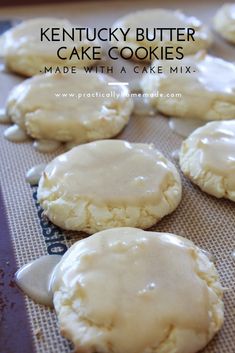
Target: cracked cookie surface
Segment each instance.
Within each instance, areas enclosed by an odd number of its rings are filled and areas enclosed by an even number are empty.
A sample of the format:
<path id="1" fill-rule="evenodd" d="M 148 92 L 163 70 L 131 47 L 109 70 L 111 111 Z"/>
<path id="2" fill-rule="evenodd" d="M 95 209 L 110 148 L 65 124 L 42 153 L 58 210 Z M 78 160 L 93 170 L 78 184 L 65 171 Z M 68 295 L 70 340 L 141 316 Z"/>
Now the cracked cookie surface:
<path id="1" fill-rule="evenodd" d="M 194 353 L 203 348 L 220 328 L 223 322 L 223 315 L 222 288 L 214 265 L 201 250 L 188 240 L 173 234 L 166 233 L 148 232 L 133 228 L 116 228 L 100 232 L 73 245 L 64 256 L 55 271 L 53 288 L 54 294 L 54 304 L 58 317 L 61 333 L 73 342 L 76 352 L 137 353 Z"/>
<path id="2" fill-rule="evenodd" d="M 128 95 L 128 89 L 124 86 L 115 86 L 111 88 L 107 83 L 115 80 L 107 75 L 91 73 L 87 74 L 82 71 L 76 74 L 51 74 L 36 76 L 25 81 L 13 89 L 8 98 L 7 103 L 7 113 L 11 120 L 22 128 L 31 137 L 38 140 L 53 140 L 57 141 L 77 144 L 104 138 L 110 138 L 118 134 L 125 126 L 128 122 L 134 104 Z"/>
<path id="3" fill-rule="evenodd" d="M 235 44 L 235 4 L 233 3 L 226 3 L 218 9 L 217 13 L 216 13 L 213 21 L 214 25 L 214 29 L 224 38 L 230 42 L 234 44 Z"/>
<path id="4" fill-rule="evenodd" d="M 161 51 L 153 50 L 156 48 L 166 47 L 170 46 L 174 57 L 177 56 L 177 48 L 180 46 L 184 55 L 194 54 L 200 50 L 206 49 L 211 45 L 212 39 L 211 35 L 207 27 L 200 22 L 199 19 L 192 16 L 188 16 L 179 10 L 175 11 L 159 8 L 153 8 L 130 13 L 117 20 L 112 27 L 113 29 L 117 28 L 121 28 L 126 35 L 125 40 L 118 32 L 117 39 L 112 40 L 113 45 L 115 45 L 124 57 L 130 57 L 130 48 L 134 54 L 132 59 L 138 61 L 147 61 L 152 62 L 157 56 L 160 61 L 161 57 Z M 189 33 L 188 28 L 195 31 L 193 37 L 187 34 Z M 155 55 L 146 55 L 147 51 L 143 49 L 147 49 L 151 54 L 151 48 Z M 181 29 L 180 42 L 177 33 Z M 172 29 L 171 31 L 169 28 L 169 24 Z"/>
<path id="5" fill-rule="evenodd" d="M 46 214 L 52 222 L 65 229 L 83 231 L 91 234 L 104 229 L 123 226 L 132 226 L 145 229 L 153 225 L 164 216 L 172 212 L 178 205 L 181 199 L 181 182 L 180 177 L 174 165 L 169 161 L 152 145 L 137 143 L 130 143 L 119 140 L 103 140 L 79 146 L 53 160 L 46 168 L 40 180 L 38 190 L 38 199 Z"/>
<path id="6" fill-rule="evenodd" d="M 142 77 L 141 86 L 144 93 L 149 95 L 152 106 L 167 116 L 185 119 L 193 119 L 205 121 L 216 120 L 234 119 L 235 113 L 235 64 L 222 59 L 208 55 L 204 52 L 200 52 L 195 55 L 186 57 L 181 60 L 173 60 L 169 62 L 156 61 L 151 65 L 154 67 L 162 66 L 163 74 L 155 74 L 149 73 Z"/>
<path id="7" fill-rule="evenodd" d="M 23 21 L 6 32 L 0 37 L 0 45 L 2 49 L 1 54 L 3 57 L 7 68 L 12 71 L 24 76 L 31 76 L 40 74 L 40 72 L 45 72 L 45 67 L 48 68 L 52 67 L 53 69 L 64 66 L 71 67 L 75 65 L 78 68 L 83 68 L 84 65 L 91 66 L 94 62 L 92 55 L 92 47 L 98 45 L 97 40 L 92 43 L 87 40 L 83 40 L 77 46 L 68 36 L 64 37 L 58 33 L 64 29 L 70 33 L 72 30 L 73 26 L 68 20 L 48 17 L 41 17 Z M 61 59 L 57 52 L 62 45 L 62 42 L 64 50 L 63 55 L 66 59 Z M 81 58 L 81 47 L 86 49 L 89 57 Z M 69 54 L 74 48 L 76 48 L 79 58 L 75 55 L 69 59 Z M 54 31 L 55 35 L 55 39 L 49 34 Z"/>
<path id="8" fill-rule="evenodd" d="M 200 128 L 195 130 L 182 144 L 180 152 L 180 166 L 183 172 L 191 181 L 197 185 L 204 191 L 218 198 L 227 198 L 235 202 L 235 120 L 211 122 Z"/>

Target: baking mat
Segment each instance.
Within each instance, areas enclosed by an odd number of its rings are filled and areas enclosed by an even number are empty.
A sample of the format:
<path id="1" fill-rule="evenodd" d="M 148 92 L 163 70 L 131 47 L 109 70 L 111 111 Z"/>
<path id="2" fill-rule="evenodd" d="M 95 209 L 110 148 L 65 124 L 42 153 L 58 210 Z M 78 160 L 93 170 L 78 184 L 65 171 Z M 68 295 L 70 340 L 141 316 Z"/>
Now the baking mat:
<path id="1" fill-rule="evenodd" d="M 62 253 L 73 243 L 86 234 L 71 232 L 65 232 L 54 226 L 42 215 L 42 211 L 36 200 L 36 187 L 30 187 L 25 180 L 25 172 L 35 164 L 48 162 L 59 153 L 63 151 L 62 149 L 52 154 L 40 154 L 33 149 L 31 143 L 14 144 L 7 141 L 3 138 L 3 133 L 6 127 L 0 124 L 0 182 L 3 193 L 6 215 L 17 268 L 44 254 L 51 253 Z M 190 238 L 199 246 L 215 255 L 217 266 L 223 286 L 227 288 L 224 295 L 225 311 L 225 322 L 223 328 L 203 352 L 208 353 L 235 353 L 235 309 L 234 286 L 234 261 L 231 255 L 235 247 L 235 204 L 226 200 L 218 200 L 203 193 L 182 176 L 183 186 L 183 198 L 180 205 L 174 213 L 166 217 L 152 229 L 159 231 L 172 232 Z M 81 18 L 83 22 L 99 24 L 104 22 L 110 25 L 116 18 L 124 13 L 133 9 L 133 5 L 115 3 L 109 6 L 90 2 L 74 5 L 56 6 L 28 8 L 27 16 L 24 8 L 16 11 L 6 9 L 1 12 L 1 16 L 11 14 L 19 17 L 47 15 Z M 50 309 L 35 303 L 26 297 L 25 302 L 35 353 L 62 353 L 71 352 L 72 348 L 67 341 L 60 336 L 54 312 Z M 168 126 L 168 119 L 160 116 L 153 117 L 133 116 L 128 126 L 118 137 L 133 142 L 147 142 L 152 143 L 177 165 L 171 156 L 171 152 L 179 148 L 182 139 L 171 131 Z M 164 3 L 168 7 L 180 7 L 205 20 L 211 14 L 215 12 L 216 4 L 211 2 L 202 6 L 195 4 L 186 5 L 178 1 L 177 6 L 170 3 Z M 11 87 L 22 79 L 6 73 L 0 73 L 0 102 L 2 106 Z M 234 61 L 235 49 L 229 46 L 219 38 L 211 51 Z M 24 353 L 33 352 L 29 340 L 27 349 L 20 344 L 14 351 L 0 346 L 0 353 Z M 9 325 L 9 339 L 14 340 L 16 336 Z M 145 6 L 135 2 L 135 8 Z M 78 15 L 74 15 L 76 9 Z"/>

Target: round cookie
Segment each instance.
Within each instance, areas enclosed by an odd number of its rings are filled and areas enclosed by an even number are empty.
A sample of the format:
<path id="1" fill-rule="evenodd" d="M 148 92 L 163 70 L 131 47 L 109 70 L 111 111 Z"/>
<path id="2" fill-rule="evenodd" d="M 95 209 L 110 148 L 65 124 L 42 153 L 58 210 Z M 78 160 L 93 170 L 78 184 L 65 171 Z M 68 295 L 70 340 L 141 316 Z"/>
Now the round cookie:
<path id="1" fill-rule="evenodd" d="M 186 57 L 181 61 L 174 60 L 170 62 L 155 62 L 153 66 L 163 65 L 163 74 L 148 74 L 144 76 L 141 82 L 142 91 L 150 97 L 152 105 L 162 113 L 170 116 L 188 119 L 195 119 L 208 121 L 215 120 L 234 119 L 235 115 L 235 64 L 231 63 L 219 58 L 208 55 L 203 51 L 193 56 Z M 171 68 L 178 69 L 174 73 Z"/>
<path id="2" fill-rule="evenodd" d="M 208 29 L 195 17 L 185 15 L 180 11 L 174 11 L 158 8 L 154 8 L 131 13 L 119 19 L 113 24 L 112 29 L 121 28 L 125 33 L 130 28 L 125 41 L 117 34 L 116 36 L 118 40 L 113 39 L 112 41 L 113 45 L 117 46 L 119 51 L 126 47 L 131 48 L 134 52 L 139 46 L 147 49 L 158 47 L 165 47 L 169 46 L 173 48 L 172 51 L 177 55 L 176 48 L 180 46 L 184 55 L 194 54 L 200 50 L 208 48 L 212 43 L 211 36 Z M 160 33 L 156 32 L 156 36 L 154 40 L 152 40 L 155 28 L 182 28 L 191 28 L 195 30 L 193 41 L 192 37 L 187 35 L 187 31 L 181 34 L 181 41 L 178 41 L 177 37 L 173 31 L 170 39 L 170 33 L 163 32 L 162 38 L 160 37 Z M 146 35 L 142 41 L 140 37 L 137 42 L 136 33 L 136 29 L 140 27 L 144 29 L 148 29 L 148 39 Z M 152 61 L 150 57 L 146 57 L 145 61 Z M 143 58 L 146 51 L 144 49 L 143 54 L 139 53 Z M 125 50 L 121 52 L 125 57 Z M 132 59 L 139 60 L 136 56 Z"/>
<path id="3" fill-rule="evenodd" d="M 99 139 L 108 138 L 115 136 L 121 131 L 128 122 L 134 104 L 128 95 L 128 89 L 124 86 L 109 86 L 107 82 L 116 81 L 107 75 L 93 73 L 87 74 L 81 70 L 78 74 L 47 74 L 35 76 L 24 81 L 13 89 L 8 98 L 7 103 L 6 111 L 11 120 L 25 130 L 30 137 L 40 140 L 53 140 L 77 144 Z"/>
<path id="4" fill-rule="evenodd" d="M 124 226 L 132 226 L 142 228 L 149 228 L 164 216 L 172 212 L 178 205 L 181 199 L 181 181 L 178 173 L 173 164 L 169 161 L 152 145 L 136 143 L 130 143 L 119 140 L 104 140 L 78 146 L 54 159 L 45 169 L 39 182 L 38 193 L 38 199 L 45 213 L 53 223 L 65 229 L 81 231 L 91 234 L 108 228 Z"/>
<path id="5" fill-rule="evenodd" d="M 58 318 L 61 333 L 73 342 L 76 352 L 149 353 L 183 353 L 193 353 L 202 349 L 221 327 L 223 320 L 223 304 L 222 299 L 223 291 L 214 265 L 201 250 L 190 241 L 174 234 L 164 233 L 148 232 L 133 228 L 117 228 L 100 232 L 73 245 L 63 257 L 55 271 L 53 287 L 54 295 L 53 301 Z"/>
<path id="6" fill-rule="evenodd" d="M 214 18 L 214 28 L 222 37 L 231 42 L 235 44 L 235 4 L 233 3 L 227 3 L 218 9 L 218 10 Z"/>
<path id="7" fill-rule="evenodd" d="M 74 65 L 79 68 L 92 65 L 94 61 L 87 58 L 81 58 L 81 47 L 87 48 L 90 47 L 87 51 L 88 55 L 92 58 L 92 46 L 96 46 L 98 42 L 90 42 L 86 41 L 80 42 L 76 49 L 80 58 L 79 61 L 75 54 L 70 60 L 69 58 L 70 54 L 76 44 L 66 36 L 65 40 L 61 41 L 57 41 L 60 37 L 57 34 L 55 37 L 55 41 L 48 41 L 45 37 L 51 39 L 51 28 L 56 28 L 56 34 L 63 28 L 70 33 L 73 25 L 68 21 L 64 19 L 46 18 L 37 18 L 24 21 L 14 27 L 3 34 L 0 39 L 3 58 L 8 69 L 24 76 L 33 76 L 45 71 L 45 67 L 69 66 L 70 67 Z M 63 49 L 63 57 L 67 56 L 68 59 L 62 60 L 57 55 L 57 50 L 63 46 L 68 48 Z M 41 39 L 41 28 L 46 31 L 42 42 Z"/>
<path id="8" fill-rule="evenodd" d="M 221 198 L 223 197 L 235 201 L 235 120 L 228 120 L 230 121 L 211 122 L 193 132 L 182 144 L 180 152 L 180 166 L 183 172 L 191 181 L 197 185 L 204 191 L 211 195 Z"/>

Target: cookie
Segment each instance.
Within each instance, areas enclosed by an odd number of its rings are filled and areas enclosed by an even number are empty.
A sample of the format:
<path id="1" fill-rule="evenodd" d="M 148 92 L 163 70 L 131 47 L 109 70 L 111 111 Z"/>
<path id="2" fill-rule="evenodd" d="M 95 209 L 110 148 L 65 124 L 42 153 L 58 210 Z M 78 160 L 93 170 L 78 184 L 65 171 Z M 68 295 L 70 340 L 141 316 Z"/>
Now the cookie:
<path id="1" fill-rule="evenodd" d="M 174 234 L 164 233 L 148 232 L 133 228 L 117 228 L 100 232 L 90 237 L 75 243 L 64 256 L 55 271 L 53 287 L 54 295 L 54 305 L 58 318 L 61 333 L 73 342 L 76 352 L 151 353 L 156 352 L 163 353 L 184 352 L 193 353 L 202 349 L 220 328 L 223 322 L 223 314 L 222 289 L 215 266 L 202 251 L 190 241 Z"/>
<path id="2" fill-rule="evenodd" d="M 208 48 L 211 44 L 212 40 L 209 30 L 195 17 L 185 15 L 180 11 L 175 11 L 158 8 L 154 8 L 131 13 L 119 19 L 113 24 L 112 29 L 121 28 L 126 36 L 125 38 L 118 33 L 116 35 L 117 38 L 112 40 L 112 44 L 116 46 L 124 58 L 125 57 L 129 58 L 132 50 L 134 54 L 130 59 L 146 61 L 153 61 L 155 55 L 146 55 L 147 51 L 151 52 L 151 47 L 154 52 L 161 59 L 161 51 L 158 50 L 161 46 L 163 49 L 168 46 L 171 47 L 170 51 L 174 57 L 179 54 L 177 47 L 181 47 L 180 52 L 184 55 L 194 54 L 200 50 Z M 172 31 L 168 30 L 173 27 Z M 153 49 L 157 47 L 157 51 Z"/>
<path id="3" fill-rule="evenodd" d="M 115 80 L 107 75 L 93 73 L 87 74 L 82 71 L 76 74 L 47 74 L 35 76 L 24 81 L 13 89 L 8 98 L 6 112 L 13 122 L 21 127 L 32 138 L 40 141 L 49 140 L 78 144 L 99 139 L 108 138 L 115 136 L 123 129 L 128 122 L 133 106 L 128 90 L 125 86 L 109 86 L 108 83 Z"/>
<path id="4" fill-rule="evenodd" d="M 235 44 L 235 4 L 233 3 L 227 3 L 220 7 L 217 11 L 213 21 L 214 25 L 214 29 L 224 38 L 230 42 L 234 44 Z"/>
<path id="5" fill-rule="evenodd" d="M 70 34 L 72 31 L 72 24 L 68 21 L 64 19 L 49 18 L 45 17 L 26 20 L 4 33 L 0 40 L 2 50 L 2 54 L 4 58 L 5 64 L 9 70 L 24 76 L 33 76 L 45 71 L 45 67 L 49 68 L 52 67 L 54 68 L 64 66 L 70 67 L 74 65 L 78 68 L 82 68 L 84 66 L 91 66 L 94 62 L 92 52 L 92 47 L 98 45 L 97 41 L 89 42 L 87 40 L 81 41 L 78 45 L 71 39 L 67 36 L 64 38 L 60 32 L 64 29 Z M 82 48 L 83 46 L 90 58 L 87 56 L 82 56 Z M 75 46 L 78 55 L 74 55 L 70 58 L 74 48 Z M 66 46 L 66 49 L 60 50 L 58 49 Z M 60 57 L 67 58 L 62 60 Z M 54 35 L 52 33 L 54 27 Z"/>
<path id="6" fill-rule="evenodd" d="M 235 115 L 235 65 L 222 59 L 208 55 L 204 51 L 192 56 L 186 57 L 180 61 L 174 60 L 170 62 L 155 62 L 152 66 L 162 65 L 163 69 L 163 74 L 148 74 L 143 77 L 141 83 L 142 89 L 146 95 L 150 97 L 151 104 L 163 114 L 177 118 L 202 120 L 206 121 L 215 120 L 233 119 Z"/>
<path id="7" fill-rule="evenodd" d="M 193 132 L 182 144 L 180 152 L 180 166 L 183 172 L 190 180 L 201 188 L 205 192 L 218 198 L 227 198 L 235 202 L 235 120 L 227 121 L 211 122 Z"/>
<path id="8" fill-rule="evenodd" d="M 54 159 L 45 169 L 39 182 L 38 193 L 38 199 L 45 213 L 52 222 L 62 228 L 70 230 L 83 231 L 90 234 L 113 227 L 128 226 L 147 228 L 154 224 L 177 207 L 181 199 L 181 181 L 178 173 L 173 164 L 169 161 L 152 145 L 126 142 L 119 140 L 104 140 L 78 146 Z"/>

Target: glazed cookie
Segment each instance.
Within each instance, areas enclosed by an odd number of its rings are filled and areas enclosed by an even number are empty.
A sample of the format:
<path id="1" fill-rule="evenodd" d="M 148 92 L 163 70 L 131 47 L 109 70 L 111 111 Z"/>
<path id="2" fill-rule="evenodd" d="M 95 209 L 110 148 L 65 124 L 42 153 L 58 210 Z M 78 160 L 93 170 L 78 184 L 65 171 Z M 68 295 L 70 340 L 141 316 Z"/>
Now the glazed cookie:
<path id="1" fill-rule="evenodd" d="M 158 47 L 163 47 L 170 46 L 175 56 L 178 54 L 176 48 L 180 46 L 184 55 L 194 54 L 200 50 L 208 48 L 211 44 L 211 36 L 206 26 L 203 25 L 197 18 L 185 15 L 179 11 L 174 11 L 156 8 L 152 9 L 142 10 L 138 12 L 131 13 L 119 19 L 114 23 L 113 28 L 122 28 L 124 33 L 128 31 L 127 36 L 125 41 L 117 35 L 117 40 L 113 39 L 113 45 L 117 46 L 119 51 L 122 51 L 122 55 L 125 56 L 125 49 L 128 58 L 130 51 L 123 48 L 129 47 L 135 52 L 138 47 L 141 47 L 146 49 Z M 140 25 L 145 30 L 143 40 L 140 33 L 137 39 L 136 32 Z M 137 50 L 140 57 L 136 56 L 132 59 L 139 60 L 143 58 L 146 52 L 145 50 Z M 181 31 L 180 40 L 178 39 L 176 31 L 179 29 Z M 153 59 L 148 56 L 144 61 L 152 61 Z M 170 32 L 167 28 L 174 28 L 174 31 Z M 165 29 L 160 34 L 159 29 L 163 28 Z M 195 31 L 192 38 L 192 33 L 191 29 Z M 147 28 L 148 30 L 148 38 L 146 32 Z M 186 28 L 182 32 L 182 28 Z"/>
<path id="2" fill-rule="evenodd" d="M 58 317 L 61 333 L 73 342 L 76 352 L 149 353 L 180 353 L 184 352 L 193 353 L 202 349 L 211 339 L 220 328 L 223 322 L 223 305 L 222 298 L 223 292 L 215 266 L 199 248 L 194 245 L 191 241 L 173 234 L 165 233 L 148 232 L 133 228 L 117 228 L 103 231 L 74 244 L 63 257 L 55 271 L 53 287 L 54 295 L 54 304 Z"/>
<path id="3" fill-rule="evenodd" d="M 154 107 L 164 114 L 175 117 L 190 119 L 195 119 L 207 121 L 214 120 L 233 119 L 235 116 L 235 65 L 222 59 L 208 55 L 204 52 L 200 52 L 194 56 L 185 57 L 182 61 L 160 62 L 156 62 L 153 66 L 162 65 L 163 69 L 163 73 L 158 75 L 156 74 L 148 74 L 144 76 L 141 82 L 141 86 L 145 94 L 149 96 Z M 174 73 L 172 69 L 175 69 Z"/>
<path id="4" fill-rule="evenodd" d="M 56 33 L 59 34 L 59 30 L 65 29 L 70 33 L 72 29 L 72 24 L 68 21 L 63 19 L 49 18 L 44 18 L 39 18 L 26 20 L 4 33 L 0 39 L 0 42 L 5 63 L 8 69 L 25 76 L 31 76 L 36 75 L 45 70 L 45 67 L 69 66 L 70 67 L 74 65 L 79 68 L 92 65 L 94 61 L 87 58 L 86 57 L 82 58 L 81 47 L 87 48 L 87 52 L 92 58 L 92 46 L 97 45 L 97 42 L 90 42 L 86 41 L 80 42 L 78 47 L 76 47 L 79 57 L 74 55 L 70 60 L 69 57 L 75 45 L 73 41 L 66 36 L 65 40 L 57 41 L 62 37 L 57 34 L 54 41 L 48 41 L 47 38 L 51 39 L 50 32 L 52 28 L 56 28 Z M 63 56 L 68 58 L 64 60 L 60 59 L 56 52 L 62 46 L 67 48 L 63 50 Z M 41 40 L 41 28 L 46 31 Z"/>
<path id="5" fill-rule="evenodd" d="M 49 74 L 39 75 L 26 80 L 22 83 L 14 88 L 7 101 L 7 114 L 11 119 L 15 123 L 33 139 L 66 142 L 77 144 L 99 139 L 108 138 L 115 136 L 121 131 L 128 122 L 133 106 L 132 100 L 128 96 L 128 89 L 124 86 L 109 86 L 108 82 L 116 80 L 106 75 L 93 73 L 87 74 L 81 70 L 78 74 Z M 6 132 L 6 137 L 9 137 Z"/>
<path id="6" fill-rule="evenodd" d="M 193 132 L 182 144 L 180 155 L 180 165 L 183 172 L 192 182 L 196 184 L 204 191 L 219 198 L 225 197 L 235 202 L 235 120 L 228 121 L 211 122 Z"/>
<path id="7" fill-rule="evenodd" d="M 233 3 L 227 3 L 220 7 L 216 14 L 214 18 L 214 27 L 217 32 L 224 38 L 230 42 L 235 44 L 235 4 Z"/>
<path id="8" fill-rule="evenodd" d="M 123 226 L 133 226 L 141 228 L 148 228 L 175 209 L 181 200 L 181 181 L 175 166 L 165 158 L 153 145 L 130 143 L 119 140 L 104 140 L 78 146 L 56 158 L 47 166 L 39 182 L 38 193 L 38 199 L 45 213 L 53 223 L 65 229 L 83 231 L 91 234 L 104 229 Z"/>

